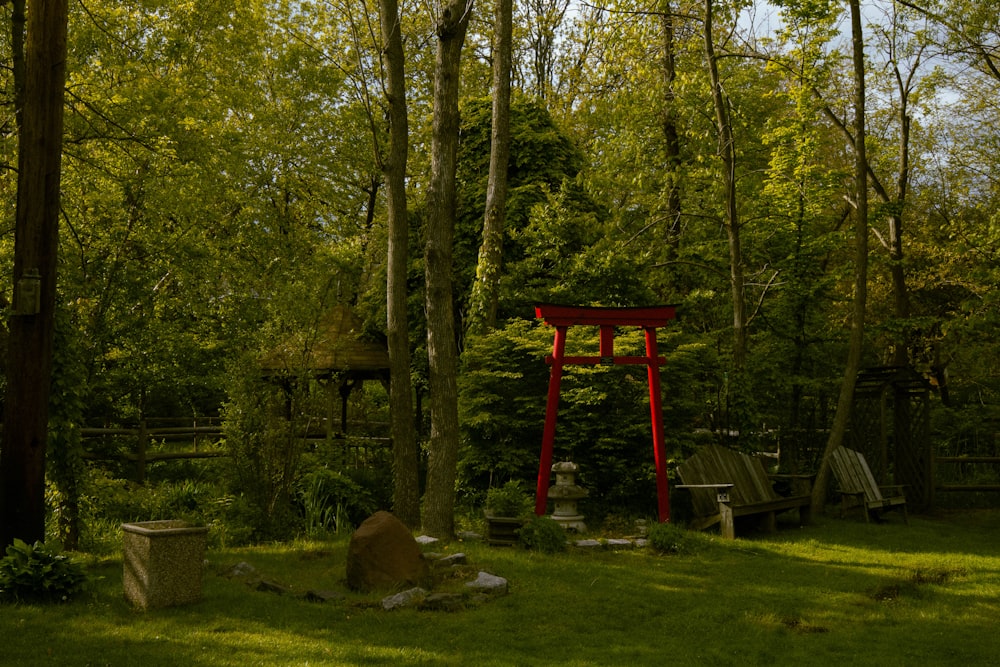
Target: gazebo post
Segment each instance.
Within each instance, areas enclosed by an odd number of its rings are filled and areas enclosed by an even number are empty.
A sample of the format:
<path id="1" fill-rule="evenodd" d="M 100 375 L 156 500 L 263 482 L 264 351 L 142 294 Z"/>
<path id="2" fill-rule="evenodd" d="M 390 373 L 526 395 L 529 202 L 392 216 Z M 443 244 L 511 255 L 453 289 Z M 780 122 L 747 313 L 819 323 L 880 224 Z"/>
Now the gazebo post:
<path id="1" fill-rule="evenodd" d="M 546 412 L 538 477 L 537 481 L 535 513 L 538 517 L 544 515 L 547 507 L 547 496 L 551 471 L 556 426 L 560 396 L 561 380 L 567 330 L 567 326 L 557 326 L 554 340 Z"/>

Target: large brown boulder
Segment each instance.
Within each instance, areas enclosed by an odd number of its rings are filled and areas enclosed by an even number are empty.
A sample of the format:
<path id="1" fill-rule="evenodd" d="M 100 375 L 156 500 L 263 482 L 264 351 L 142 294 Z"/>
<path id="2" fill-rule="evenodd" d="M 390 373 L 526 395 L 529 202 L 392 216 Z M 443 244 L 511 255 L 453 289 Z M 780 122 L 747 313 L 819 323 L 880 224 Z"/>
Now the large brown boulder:
<path id="1" fill-rule="evenodd" d="M 388 590 L 403 586 L 416 586 L 427 583 L 430 576 L 430 568 L 410 530 L 390 512 L 379 511 L 364 521 L 353 534 L 349 544 L 346 567 L 347 584 L 350 589 L 362 592 L 377 590 Z"/>

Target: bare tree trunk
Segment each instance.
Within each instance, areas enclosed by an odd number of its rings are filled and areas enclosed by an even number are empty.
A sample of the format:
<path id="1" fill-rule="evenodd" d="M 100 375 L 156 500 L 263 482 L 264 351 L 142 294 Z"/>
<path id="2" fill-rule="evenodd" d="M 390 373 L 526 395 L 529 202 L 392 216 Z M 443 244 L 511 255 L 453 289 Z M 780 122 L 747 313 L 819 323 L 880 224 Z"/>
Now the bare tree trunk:
<path id="1" fill-rule="evenodd" d="M 911 82 L 903 79 L 898 63 L 893 63 L 900 97 L 899 119 L 900 127 L 898 165 L 896 183 L 896 196 L 888 216 L 889 232 L 890 273 L 892 279 L 895 317 L 904 323 L 910 316 L 910 304 L 904 265 L 903 234 L 903 212 L 908 191 L 909 177 L 909 145 L 911 120 L 908 106 Z M 912 333 L 908 323 L 900 338 L 894 342 L 893 355 L 893 364 L 899 366 L 909 366 L 909 350 Z M 887 193 L 883 193 L 883 199 L 888 203 Z"/>
<path id="2" fill-rule="evenodd" d="M 498 292 L 501 270 L 508 185 L 508 171 L 510 148 L 510 134 L 509 123 L 511 88 L 512 36 L 513 0 L 498 0 L 496 8 L 492 72 L 492 118 L 490 162 L 482 240 L 478 258 L 476 278 L 472 288 L 469 329 L 471 333 L 482 333 L 496 327 Z"/>
<path id="3" fill-rule="evenodd" d="M 472 0 L 456 0 L 442 7 L 437 26 L 438 42 L 435 71 L 431 176 L 427 198 L 427 219 L 425 253 L 425 281 L 431 429 L 428 451 L 428 470 L 423 512 L 424 531 L 433 536 L 447 538 L 454 533 L 454 505 L 456 472 L 459 444 L 457 394 L 457 349 L 453 302 L 452 265 L 456 199 L 455 182 L 459 128 L 458 96 L 461 53 L 472 9 Z"/>
<path id="4" fill-rule="evenodd" d="M 387 332 L 390 363 L 390 414 L 393 449 L 393 509 L 396 516 L 412 530 L 420 526 L 419 462 L 410 371 L 409 329 L 407 317 L 407 286 L 409 233 L 405 181 L 408 156 L 408 127 L 403 46 L 401 34 L 401 23 L 397 0 L 380 0 L 380 14 L 384 61 L 387 74 L 386 94 L 389 120 L 389 145 L 381 164 L 385 180 L 388 205 L 387 283 Z"/>
<path id="5" fill-rule="evenodd" d="M 665 0 L 663 10 L 660 18 L 663 54 L 664 106 L 662 117 L 662 127 L 664 135 L 667 170 L 667 208 L 668 224 L 665 236 L 668 250 L 675 256 L 679 245 L 681 224 L 680 171 L 681 164 L 680 137 L 675 103 L 676 57 L 674 17 L 670 0 Z"/>
<path id="6" fill-rule="evenodd" d="M 855 289 L 848 356 L 833 423 L 814 486 L 811 505 L 814 512 L 821 511 L 825 502 L 830 473 L 829 462 L 831 454 L 843 442 L 851 414 L 854 387 L 863 352 L 867 287 L 868 244 L 868 164 L 866 151 L 864 43 L 859 0 L 850 0 L 854 68 L 855 72 L 855 181 L 856 185 L 855 234 Z"/>
<path id="7" fill-rule="evenodd" d="M 67 0 L 39 0 L 31 5 L 26 28 L 23 120 L 19 135 L 19 172 L 15 230 L 14 287 L 13 314 L 10 321 L 6 395 L 0 473 L 0 548 L 19 538 L 29 542 L 45 539 L 45 458 L 55 309 L 64 92 L 66 72 Z"/>
<path id="8" fill-rule="evenodd" d="M 723 164 L 723 184 L 725 192 L 725 225 L 729 243 L 731 288 L 733 304 L 733 368 L 735 373 L 740 373 L 745 366 L 747 342 L 746 322 L 745 286 L 736 190 L 736 163 L 735 140 L 731 124 L 729 100 L 722 85 L 718 68 L 718 59 L 714 44 L 714 0 L 705 0 L 704 31 L 705 48 L 711 83 L 713 104 L 715 109 L 720 156 Z"/>
<path id="9" fill-rule="evenodd" d="M 527 31 L 532 62 L 531 71 L 535 96 L 544 102 L 550 97 L 553 81 L 555 58 L 557 43 L 557 34 L 570 4 L 569 0 L 529 0 L 525 3 L 527 10 Z"/>

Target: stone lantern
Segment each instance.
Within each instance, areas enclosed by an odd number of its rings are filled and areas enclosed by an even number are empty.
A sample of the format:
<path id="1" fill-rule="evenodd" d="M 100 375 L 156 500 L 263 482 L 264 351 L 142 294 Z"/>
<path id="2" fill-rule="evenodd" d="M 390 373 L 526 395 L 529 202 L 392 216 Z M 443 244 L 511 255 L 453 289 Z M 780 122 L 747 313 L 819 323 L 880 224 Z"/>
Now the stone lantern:
<path id="1" fill-rule="evenodd" d="M 577 502 L 587 496 L 588 492 L 576 484 L 575 476 L 580 467 L 576 464 L 571 462 L 557 462 L 551 468 L 556 477 L 555 485 L 549 488 L 548 496 L 554 503 L 554 511 L 551 518 L 560 524 L 566 531 L 586 532 L 586 526 L 583 520 L 583 516 L 578 513 Z"/>

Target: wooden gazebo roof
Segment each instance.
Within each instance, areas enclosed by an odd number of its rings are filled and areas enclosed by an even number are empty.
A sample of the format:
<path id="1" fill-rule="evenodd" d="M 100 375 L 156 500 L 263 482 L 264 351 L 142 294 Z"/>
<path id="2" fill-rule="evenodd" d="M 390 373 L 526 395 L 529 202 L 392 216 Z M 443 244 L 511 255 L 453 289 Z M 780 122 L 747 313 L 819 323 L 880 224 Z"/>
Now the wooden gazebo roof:
<path id="1" fill-rule="evenodd" d="M 389 359 L 386 344 L 364 336 L 363 323 L 347 305 L 337 305 L 319 320 L 315 339 L 305 352 L 301 340 L 290 340 L 280 345 L 265 357 L 261 365 L 266 374 L 296 373 L 305 369 L 319 377 L 341 374 L 360 379 L 389 377 Z"/>

